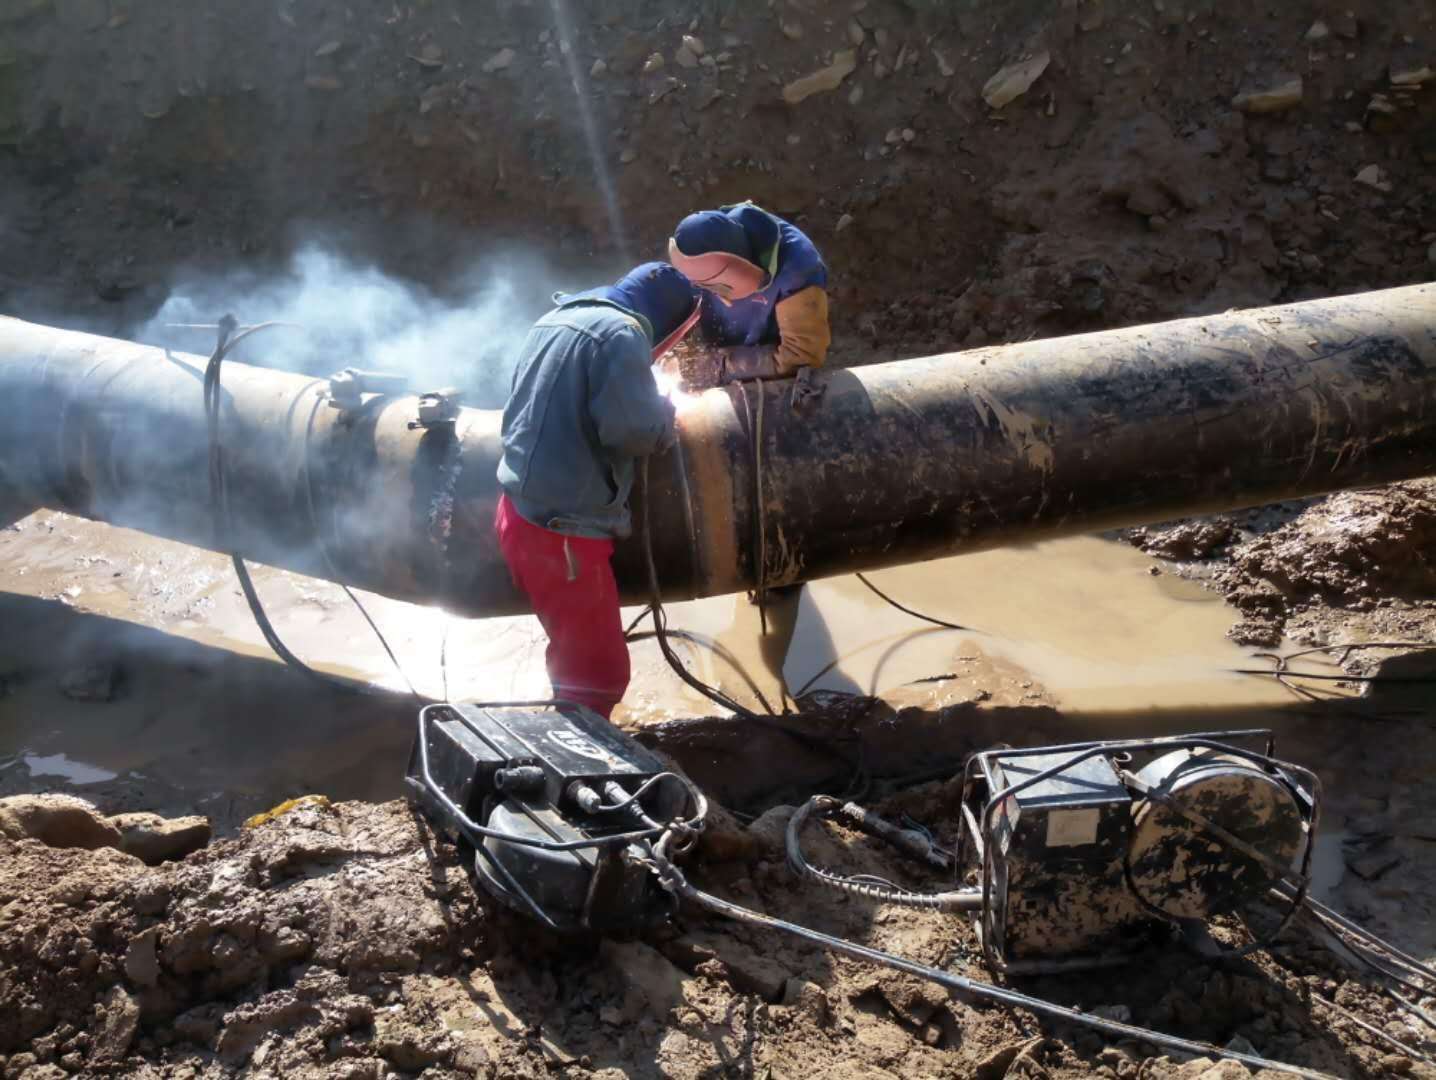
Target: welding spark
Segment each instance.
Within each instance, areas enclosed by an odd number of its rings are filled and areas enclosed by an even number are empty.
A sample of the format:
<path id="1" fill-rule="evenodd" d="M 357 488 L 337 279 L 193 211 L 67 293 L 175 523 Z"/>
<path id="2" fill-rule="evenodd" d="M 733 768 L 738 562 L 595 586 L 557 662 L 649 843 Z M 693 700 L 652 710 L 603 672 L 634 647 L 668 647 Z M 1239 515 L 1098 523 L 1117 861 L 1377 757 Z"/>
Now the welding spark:
<path id="1" fill-rule="evenodd" d="M 680 414 L 697 402 L 699 396 L 682 390 L 679 375 L 658 365 L 653 365 L 652 370 L 660 394 L 669 399 L 674 405 L 676 412 Z"/>

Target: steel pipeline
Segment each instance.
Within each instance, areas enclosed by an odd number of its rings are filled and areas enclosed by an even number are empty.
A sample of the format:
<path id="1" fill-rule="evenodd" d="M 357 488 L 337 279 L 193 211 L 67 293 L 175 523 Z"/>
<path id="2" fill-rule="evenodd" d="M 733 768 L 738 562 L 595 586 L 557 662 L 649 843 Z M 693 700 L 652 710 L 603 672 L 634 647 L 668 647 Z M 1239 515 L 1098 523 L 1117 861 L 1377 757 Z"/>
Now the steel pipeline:
<path id="1" fill-rule="evenodd" d="M 778 585 L 1049 537 L 1257 504 L 1436 473 L 1436 283 L 823 373 L 823 396 L 798 416 L 789 408 L 790 380 L 763 385 L 767 420 L 756 456 L 741 393 L 733 387 L 704 393 L 682 414 L 680 445 L 650 466 L 654 550 L 667 598 L 682 599 Z M 500 420 L 498 413 L 463 409 L 452 426 L 414 427 L 416 398 L 369 396 L 352 412 L 330 407 L 325 381 L 231 362 L 224 369 L 223 429 L 234 547 L 252 559 L 473 616 L 523 611 L 492 535 Z M 11 411 L 0 435 L 0 503 L 51 507 L 204 546 L 215 546 L 207 484 L 201 358 L 0 317 L 0 393 Z M 621 542 L 614 563 L 626 600 L 649 599 L 640 545 Z M 754 505 L 754 460 L 763 461 L 762 512 Z"/>

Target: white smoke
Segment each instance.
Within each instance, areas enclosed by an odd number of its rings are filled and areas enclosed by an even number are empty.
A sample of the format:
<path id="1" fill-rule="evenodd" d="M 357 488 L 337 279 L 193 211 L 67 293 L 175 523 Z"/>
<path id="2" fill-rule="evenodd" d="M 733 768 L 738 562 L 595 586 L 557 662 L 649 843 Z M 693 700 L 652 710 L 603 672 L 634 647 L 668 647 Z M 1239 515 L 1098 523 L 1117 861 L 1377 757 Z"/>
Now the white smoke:
<path id="1" fill-rule="evenodd" d="M 174 288 L 159 310 L 134 336 L 142 342 L 205 355 L 214 347 L 214 330 L 186 328 L 186 324 L 213 325 L 224 313 L 232 313 L 242 326 L 266 322 L 288 323 L 258 333 L 237 348 L 232 357 L 243 362 L 319 376 L 349 367 L 406 374 L 414 393 L 455 385 L 465 392 L 465 404 L 489 408 L 503 406 L 520 344 L 533 320 L 550 308 L 554 282 L 549 269 L 530 259 L 510 257 L 487 260 L 486 265 L 503 269 L 472 274 L 448 296 L 392 276 L 372 265 L 358 263 L 321 246 L 300 248 L 282 274 L 240 271 L 219 277 L 193 278 Z"/>

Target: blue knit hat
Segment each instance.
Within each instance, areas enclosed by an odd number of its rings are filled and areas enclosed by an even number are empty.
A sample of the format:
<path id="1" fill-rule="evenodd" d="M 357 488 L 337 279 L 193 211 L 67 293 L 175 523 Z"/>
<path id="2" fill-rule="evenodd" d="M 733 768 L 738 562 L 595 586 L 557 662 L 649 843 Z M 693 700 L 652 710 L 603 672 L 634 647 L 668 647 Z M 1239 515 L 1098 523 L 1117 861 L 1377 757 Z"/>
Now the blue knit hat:
<path id="1" fill-rule="evenodd" d="M 662 343 L 690 317 L 699 299 L 698 291 L 682 273 L 670 264 L 661 262 L 649 262 L 634 268 L 615 284 L 595 291 L 599 296 L 641 316 L 648 322 L 654 344 Z"/>
<path id="2" fill-rule="evenodd" d="M 690 214 L 681 221 L 673 234 L 673 238 L 681 252 L 690 256 L 719 252 L 731 254 L 750 262 L 756 261 L 749 236 L 741 224 L 723 211 L 710 210 Z"/>

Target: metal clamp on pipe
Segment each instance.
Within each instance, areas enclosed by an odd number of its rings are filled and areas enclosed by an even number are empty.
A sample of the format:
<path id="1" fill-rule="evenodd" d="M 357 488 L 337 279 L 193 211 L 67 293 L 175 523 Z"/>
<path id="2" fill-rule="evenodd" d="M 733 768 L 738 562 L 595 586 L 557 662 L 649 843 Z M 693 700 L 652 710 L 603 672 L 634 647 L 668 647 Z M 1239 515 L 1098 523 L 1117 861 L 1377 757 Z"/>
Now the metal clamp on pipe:
<path id="1" fill-rule="evenodd" d="M 328 380 L 328 396 L 330 406 L 347 413 L 358 409 L 364 404 L 364 395 L 394 395 L 406 392 L 409 384 L 408 376 L 397 373 L 366 371 L 349 367 L 330 376 Z"/>
<path id="2" fill-rule="evenodd" d="M 408 423 L 408 428 L 412 430 L 419 428 L 429 429 L 441 426 L 452 426 L 459 418 L 463 395 L 461 391 L 453 386 L 420 395 L 417 406 L 417 419 Z"/>

